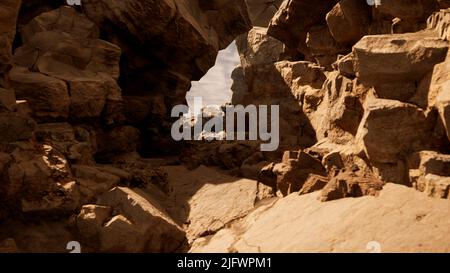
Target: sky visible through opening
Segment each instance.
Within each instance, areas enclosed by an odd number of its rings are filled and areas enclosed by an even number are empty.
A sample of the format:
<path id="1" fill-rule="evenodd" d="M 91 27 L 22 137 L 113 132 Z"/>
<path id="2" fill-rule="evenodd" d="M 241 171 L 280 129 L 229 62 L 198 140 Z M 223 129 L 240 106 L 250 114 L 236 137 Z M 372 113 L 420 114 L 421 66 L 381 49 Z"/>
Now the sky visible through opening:
<path id="1" fill-rule="evenodd" d="M 241 64 L 235 43 L 234 42 L 225 49 L 219 52 L 217 57 L 215 66 L 211 68 L 208 72 L 200 81 L 192 82 L 191 90 L 188 92 L 186 98 L 191 109 L 192 107 L 194 97 L 202 97 L 203 101 L 203 106 L 212 105 L 222 105 L 231 102 L 232 93 L 231 88 L 232 83 L 231 74 L 235 67 Z"/>

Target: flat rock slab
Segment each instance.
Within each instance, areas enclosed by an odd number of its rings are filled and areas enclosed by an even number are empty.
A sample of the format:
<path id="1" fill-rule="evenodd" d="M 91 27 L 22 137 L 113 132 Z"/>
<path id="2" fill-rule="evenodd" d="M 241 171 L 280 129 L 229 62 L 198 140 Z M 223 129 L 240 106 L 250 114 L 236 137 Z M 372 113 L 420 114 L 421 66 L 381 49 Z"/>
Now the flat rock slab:
<path id="1" fill-rule="evenodd" d="M 422 78 L 433 69 L 434 65 L 444 61 L 448 51 L 449 43 L 442 40 L 433 33 L 424 32 L 420 33 L 414 33 L 391 35 L 379 35 L 365 36 L 352 48 L 355 56 L 355 67 L 358 78 L 365 84 L 378 84 L 382 82 L 416 81 Z"/>
<path id="2" fill-rule="evenodd" d="M 319 194 L 315 193 L 300 196 L 295 193 L 274 203 L 257 209 L 241 221 L 207 239 L 203 238 L 195 242 L 191 252 L 277 252 L 370 252 L 374 244 L 380 247 L 380 252 L 450 252 L 450 202 L 446 200 L 437 200 L 429 198 L 424 194 L 403 186 L 392 184 L 387 184 L 378 197 L 351 198 L 323 203 L 317 200 Z"/>
<path id="3" fill-rule="evenodd" d="M 257 181 L 248 179 L 243 179 L 230 176 L 217 169 L 201 166 L 193 171 L 190 171 L 183 166 L 168 166 L 161 168 L 168 173 L 169 184 L 173 191 L 170 196 L 172 203 L 167 210 L 177 222 L 182 222 L 187 224 L 186 230 L 189 238 L 191 239 L 216 232 L 230 222 L 236 219 L 243 217 L 253 210 L 262 186 L 258 187 Z"/>

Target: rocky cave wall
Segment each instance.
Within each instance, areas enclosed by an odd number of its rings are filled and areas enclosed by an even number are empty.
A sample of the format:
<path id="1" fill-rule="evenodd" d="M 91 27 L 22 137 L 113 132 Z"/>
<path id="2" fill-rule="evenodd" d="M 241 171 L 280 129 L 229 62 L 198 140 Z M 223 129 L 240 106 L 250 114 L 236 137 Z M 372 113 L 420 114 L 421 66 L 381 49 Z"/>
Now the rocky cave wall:
<path id="1" fill-rule="evenodd" d="M 35 1 L 5 0 L 0 5 L 0 200 L 0 251 L 66 251 L 64 242 L 81 241 L 84 251 L 127 252 L 161 252 L 186 251 L 229 226 L 239 219 L 254 221 L 251 214 L 261 201 L 280 200 L 281 209 L 295 198 L 291 193 L 307 194 L 318 190 L 321 201 L 368 195 L 377 196 L 387 182 L 413 187 L 431 197 L 450 198 L 450 100 L 448 63 L 450 4 L 437 0 L 391 1 L 375 7 L 358 0 L 289 1 L 197 0 L 83 0 L 80 8 L 66 7 L 63 1 Z M 191 81 L 200 79 L 214 63 L 218 51 L 231 43 L 236 38 L 242 64 L 233 73 L 233 104 L 280 105 L 281 148 L 273 153 L 262 153 L 254 142 L 198 143 L 180 148 L 171 141 L 169 111 L 173 105 L 183 103 Z M 222 166 L 226 173 L 211 170 L 203 165 Z M 167 156 L 182 152 L 180 159 Z M 151 154 L 160 158 L 142 158 Z M 425 202 L 433 208 L 434 200 Z"/>
<path id="2" fill-rule="evenodd" d="M 21 250 L 64 251 L 62 245 L 54 246 L 52 240 L 62 240 L 80 232 L 70 217 L 79 213 L 82 206 L 91 203 L 96 204 L 97 197 L 117 186 L 154 187 L 157 192 L 168 193 L 167 174 L 157 167 L 168 162 L 142 159 L 136 151 L 167 155 L 178 152 L 170 139 L 170 111 L 173 105 L 183 103 L 191 81 L 200 79 L 214 64 L 218 51 L 227 47 L 236 37 L 252 28 L 245 4 L 243 0 L 217 1 L 171 1 L 109 1 L 85 0 L 80 7 L 69 7 L 62 1 L 31 1 L 9 0 L 0 4 L 1 19 L 0 24 L 0 109 L 1 151 L 0 156 L 1 238 L 14 237 Z M 145 209 L 154 220 L 145 219 L 137 237 L 141 243 L 134 251 L 173 251 L 181 248 L 185 242 L 185 232 L 168 217 L 160 217 L 159 209 L 154 208 L 154 214 Z M 33 219 L 51 224 L 52 219 L 57 219 L 61 238 L 49 239 L 50 234 L 38 234 L 33 243 L 22 239 Z M 99 208 L 108 220 L 116 214 L 119 225 L 137 221 L 113 210 L 94 207 L 96 213 Z M 160 224 L 160 235 L 168 240 L 148 247 L 146 239 L 154 236 L 147 231 Z M 86 240 L 94 249 L 125 250 L 116 241 L 106 247 L 96 238 L 91 241 Z"/>
<path id="3" fill-rule="evenodd" d="M 284 1 L 274 16 L 265 22 L 265 27 L 256 27 L 237 39 L 242 64 L 234 71 L 233 104 L 280 105 L 281 150 L 288 150 L 280 164 L 271 165 L 269 161 L 257 174 L 263 179 L 261 170 L 267 171 L 272 169 L 272 186 L 276 182 L 278 189 L 286 194 L 300 190 L 304 185 L 308 185 L 308 175 L 312 173 L 327 177 L 321 179 L 311 178 L 316 184 L 318 180 L 330 180 L 329 185 L 349 196 L 370 192 L 366 184 L 380 185 L 390 182 L 413 186 L 434 196 L 448 197 L 448 154 L 450 148 L 446 112 L 449 90 L 444 87 L 447 77 L 446 67 L 449 45 L 445 24 L 448 5 L 442 1 L 389 1 L 378 6 L 370 6 L 365 1 L 351 0 L 313 2 L 300 0 Z M 361 188 L 351 184 L 350 180 L 360 180 Z M 345 180 L 347 185 L 338 185 L 340 180 Z"/>

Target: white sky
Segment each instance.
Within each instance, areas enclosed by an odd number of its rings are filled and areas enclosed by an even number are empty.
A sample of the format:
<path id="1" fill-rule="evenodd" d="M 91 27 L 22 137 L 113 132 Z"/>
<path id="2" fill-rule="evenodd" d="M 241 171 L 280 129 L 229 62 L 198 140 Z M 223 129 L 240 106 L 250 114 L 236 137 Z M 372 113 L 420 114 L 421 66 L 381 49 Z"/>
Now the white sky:
<path id="1" fill-rule="evenodd" d="M 229 47 L 219 52 L 215 66 L 209 70 L 207 74 L 198 82 L 192 82 L 192 89 L 188 92 L 186 97 L 189 105 L 191 105 L 194 97 L 202 96 L 203 100 L 203 106 L 212 105 L 222 105 L 231 101 L 232 92 L 231 87 L 232 83 L 231 74 L 234 69 L 240 62 L 239 55 L 234 41 Z"/>

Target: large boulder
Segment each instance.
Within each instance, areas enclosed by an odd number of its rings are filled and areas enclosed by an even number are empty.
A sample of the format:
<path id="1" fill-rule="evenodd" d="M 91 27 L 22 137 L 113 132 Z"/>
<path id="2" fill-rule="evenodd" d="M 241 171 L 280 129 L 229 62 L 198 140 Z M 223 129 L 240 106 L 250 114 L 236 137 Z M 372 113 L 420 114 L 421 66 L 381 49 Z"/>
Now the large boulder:
<path id="1" fill-rule="evenodd" d="M 53 119 L 67 119 L 69 115 L 70 101 L 69 92 L 66 84 L 64 81 L 35 72 L 31 72 L 27 69 L 15 67 L 10 74 L 11 84 L 15 91 L 17 99 L 26 100 L 28 101 L 32 111 L 33 116 L 40 121 L 50 121 Z"/>
<path id="2" fill-rule="evenodd" d="M 241 59 L 241 64 L 244 68 L 248 68 L 250 66 L 255 66 L 261 64 L 265 64 L 274 63 L 278 61 L 283 51 L 283 44 L 279 41 L 273 38 L 267 34 L 267 28 L 258 27 L 254 27 L 246 34 L 239 36 L 236 42 L 237 46 Z"/>
<path id="3" fill-rule="evenodd" d="M 179 222 L 186 224 L 186 228 L 188 237 L 191 241 L 204 235 L 214 233 L 225 227 L 228 224 L 248 214 L 255 208 L 256 202 L 268 196 L 263 195 L 267 187 L 254 180 L 233 177 L 213 168 L 202 166 L 193 171 L 188 170 L 182 166 L 167 166 L 162 169 L 168 173 L 169 186 L 173 189 L 169 196 L 171 201 L 167 206 L 169 213 Z"/>
<path id="4" fill-rule="evenodd" d="M 431 126 L 427 123 L 424 111 L 411 104 L 408 104 L 393 100 L 379 99 L 370 99 L 366 102 L 365 109 L 365 113 L 357 133 L 357 140 L 364 150 L 367 156 L 372 162 L 387 163 L 395 163 L 399 160 L 404 160 L 408 153 L 425 148 L 428 142 L 428 134 Z"/>
<path id="5" fill-rule="evenodd" d="M 2 197 L 6 205 L 22 213 L 44 215 L 57 215 L 66 214 L 78 208 L 80 201 L 80 196 L 78 186 L 72 177 L 70 168 L 67 159 L 58 150 L 54 149 L 51 145 L 35 143 L 34 145 L 28 142 L 22 142 L 10 146 L 10 157 L 7 167 L 4 171 L 4 183 L 2 183 L 0 190 Z"/>
<path id="6" fill-rule="evenodd" d="M 439 198 L 450 198 L 449 192 L 450 186 L 450 155 L 439 154 L 439 153 L 432 151 L 422 151 L 412 154 L 408 161 L 409 175 L 412 185 L 418 190 L 427 193 L 429 196 Z"/>
<path id="7" fill-rule="evenodd" d="M 381 35 L 366 36 L 362 39 L 354 46 L 353 51 L 355 58 L 355 63 L 357 76 L 363 83 L 374 84 L 378 82 L 407 81 L 419 80 L 432 70 L 436 64 L 444 61 L 448 50 L 449 44 L 433 35 L 429 35 L 425 33 L 423 35 L 413 34 Z"/>
<path id="8" fill-rule="evenodd" d="M 408 34 L 364 36 L 353 48 L 353 52 L 355 59 L 355 67 L 356 75 L 363 84 L 369 87 L 374 87 L 377 94 L 380 98 L 400 100 L 406 102 L 415 94 L 418 83 L 426 74 L 433 70 L 435 65 L 444 61 L 448 52 L 449 42 L 442 40 L 431 33 L 425 32 L 421 34 L 416 33 Z"/>
<path id="9" fill-rule="evenodd" d="M 326 21 L 332 35 L 336 41 L 340 43 L 353 45 L 355 43 L 368 33 L 370 22 L 371 8 L 364 1 L 354 0 L 343 0 L 334 6 L 334 7 L 326 16 Z"/>
<path id="10" fill-rule="evenodd" d="M 336 0 L 326 0 L 318 2 L 313 2 L 306 0 L 295 0 L 291 1 L 284 1 L 270 23 L 268 33 L 272 36 L 278 39 L 284 43 L 289 47 L 296 49 L 300 44 L 305 42 L 303 39 L 310 28 L 314 25 L 321 22 L 325 17 L 325 16 L 333 7 L 338 1 Z"/>
<path id="11" fill-rule="evenodd" d="M 267 27 L 273 17 L 284 0 L 265 1 L 267 0 L 245 0 L 250 18 L 252 22 L 253 26 L 263 27 Z"/>
<path id="12" fill-rule="evenodd" d="M 287 195 L 299 191 L 307 180 L 310 174 L 314 174 L 319 175 L 326 176 L 325 168 L 322 166 L 321 161 L 308 154 L 303 151 L 286 151 L 283 156 L 282 162 L 274 166 L 274 172 L 277 176 L 277 185 L 278 189 L 283 195 Z"/>
<path id="13" fill-rule="evenodd" d="M 180 251 L 186 238 L 184 232 L 151 197 L 139 190 L 134 190 L 122 187 L 117 187 L 99 197 L 97 204 L 104 206 L 111 207 L 118 215 L 115 216 L 111 215 L 107 218 L 98 214 L 99 220 L 91 222 L 95 226 L 91 230 L 96 233 L 99 229 L 100 250 L 108 252 L 167 252 Z M 80 215 L 81 219 L 87 217 Z"/>
<path id="14" fill-rule="evenodd" d="M 331 65 L 336 62 L 338 53 L 346 53 L 350 51 L 336 41 L 330 32 L 330 29 L 325 25 L 318 25 L 310 28 L 307 34 L 306 45 L 308 47 L 309 51 L 319 65 L 326 68 L 331 69 Z"/>

